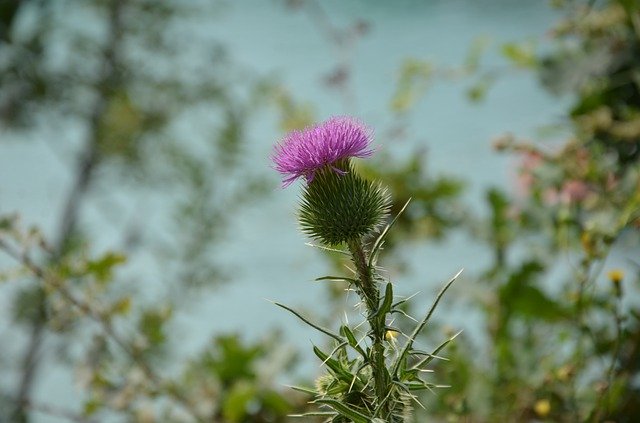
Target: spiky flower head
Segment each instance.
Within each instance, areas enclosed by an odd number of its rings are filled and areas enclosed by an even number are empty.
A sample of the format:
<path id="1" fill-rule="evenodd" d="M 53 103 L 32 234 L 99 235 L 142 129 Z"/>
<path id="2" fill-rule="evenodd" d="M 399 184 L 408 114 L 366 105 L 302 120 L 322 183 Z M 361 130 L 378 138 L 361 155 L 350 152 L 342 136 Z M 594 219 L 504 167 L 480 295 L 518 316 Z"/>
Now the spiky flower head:
<path id="1" fill-rule="evenodd" d="M 326 168 L 320 170 L 313 181 L 304 189 L 299 214 L 299 221 L 303 232 L 327 245 L 336 245 L 359 239 L 373 233 L 385 222 L 390 206 L 390 199 L 386 190 L 377 183 L 363 179 L 356 173 L 351 164 L 338 162 L 339 169 L 344 173 L 336 173 L 332 169 Z"/>
<path id="2" fill-rule="evenodd" d="M 304 188 L 298 217 L 303 232 L 325 244 L 332 245 L 347 243 L 371 234 L 385 221 L 390 205 L 390 200 L 386 190 L 376 183 L 361 178 L 355 171 L 351 162 L 351 157 L 366 157 L 372 154 L 370 147 L 371 131 L 361 123 L 349 117 L 335 117 L 323 123 L 303 130 L 290 133 L 283 142 L 276 146 L 273 158 L 276 168 L 284 177 L 283 185 L 286 186 L 299 177 L 304 177 L 308 183 Z"/>
<path id="3" fill-rule="evenodd" d="M 338 173 L 344 172 L 336 164 L 352 157 L 364 158 L 370 156 L 373 152 L 370 148 L 372 132 L 369 128 L 354 118 L 343 116 L 341 117 L 334 117 L 322 123 L 304 129 L 300 131 L 292 131 L 275 147 L 275 151 L 272 157 L 276 170 L 283 175 L 283 186 L 287 186 L 297 179 L 303 176 L 309 184 L 321 169 L 328 167 Z"/>

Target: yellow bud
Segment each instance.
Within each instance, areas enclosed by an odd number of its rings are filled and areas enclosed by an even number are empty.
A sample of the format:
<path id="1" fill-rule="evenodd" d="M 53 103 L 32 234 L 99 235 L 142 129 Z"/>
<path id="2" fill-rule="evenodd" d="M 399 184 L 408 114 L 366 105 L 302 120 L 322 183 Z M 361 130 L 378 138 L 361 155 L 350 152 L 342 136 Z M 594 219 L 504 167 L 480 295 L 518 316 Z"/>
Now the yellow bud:
<path id="1" fill-rule="evenodd" d="M 607 274 L 607 275 L 611 282 L 612 282 L 615 294 L 619 298 L 621 298 L 623 294 L 622 289 L 622 285 L 621 283 L 624 277 L 624 272 L 620 269 L 611 269 Z"/>
<path id="2" fill-rule="evenodd" d="M 595 243 L 590 233 L 588 232 L 583 232 L 581 235 L 580 240 L 583 248 L 587 256 L 593 256 L 595 252 Z"/>
<path id="3" fill-rule="evenodd" d="M 545 417 L 549 414 L 551 410 L 551 405 L 548 399 L 541 399 L 543 400 L 538 400 L 534 405 L 534 410 L 536 414 L 540 417 L 544 418 Z"/>
<path id="4" fill-rule="evenodd" d="M 565 365 L 558 369 L 556 375 L 558 379 L 562 382 L 566 382 L 572 375 L 573 370 L 571 366 L 567 365 Z"/>
<path id="5" fill-rule="evenodd" d="M 607 274 L 608 278 L 615 284 L 619 284 L 623 279 L 624 277 L 624 273 L 622 270 L 618 269 L 611 269 Z"/>
<path id="6" fill-rule="evenodd" d="M 387 330 L 385 333 L 385 340 L 389 342 L 390 342 L 394 341 L 397 337 L 397 332 L 392 330 Z"/>

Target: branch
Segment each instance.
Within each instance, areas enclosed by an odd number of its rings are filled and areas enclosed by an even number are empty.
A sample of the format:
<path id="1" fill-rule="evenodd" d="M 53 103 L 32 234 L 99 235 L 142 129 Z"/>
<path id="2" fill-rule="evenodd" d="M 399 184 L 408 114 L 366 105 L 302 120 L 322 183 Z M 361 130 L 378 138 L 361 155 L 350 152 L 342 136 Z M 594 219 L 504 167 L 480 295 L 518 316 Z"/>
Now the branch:
<path id="1" fill-rule="evenodd" d="M 144 373 L 147 378 L 158 388 L 162 388 L 165 384 L 163 380 L 155 373 L 136 351 L 132 349 L 114 329 L 107 317 L 101 312 L 95 309 L 88 303 L 78 298 L 56 279 L 47 274 L 45 270 L 33 262 L 27 254 L 22 254 L 12 247 L 4 239 L 0 238 L 0 249 L 6 252 L 9 256 L 13 258 L 24 266 L 46 285 L 53 289 L 72 305 L 78 309 L 85 315 L 98 324 L 102 330 Z M 187 398 L 174 390 L 167 390 L 166 392 L 193 416 L 198 421 L 203 421 L 193 409 Z M 24 405 L 29 403 L 27 398 L 19 398 L 18 405 Z"/>

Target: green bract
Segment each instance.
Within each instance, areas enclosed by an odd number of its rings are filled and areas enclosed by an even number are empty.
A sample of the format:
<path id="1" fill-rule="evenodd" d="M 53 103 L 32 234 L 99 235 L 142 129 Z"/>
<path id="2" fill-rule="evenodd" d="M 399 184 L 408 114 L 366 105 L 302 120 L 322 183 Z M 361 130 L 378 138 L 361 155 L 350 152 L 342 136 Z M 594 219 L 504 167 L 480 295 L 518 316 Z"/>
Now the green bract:
<path id="1" fill-rule="evenodd" d="M 358 239 L 375 231 L 384 222 L 390 207 L 390 199 L 387 191 L 378 184 L 361 178 L 355 172 L 351 164 L 347 161 L 339 164 L 336 168 L 343 170 L 343 174 L 328 166 L 318 172 L 303 192 L 301 205 L 299 213 L 299 220 L 303 232 L 327 245 L 334 245 Z"/>

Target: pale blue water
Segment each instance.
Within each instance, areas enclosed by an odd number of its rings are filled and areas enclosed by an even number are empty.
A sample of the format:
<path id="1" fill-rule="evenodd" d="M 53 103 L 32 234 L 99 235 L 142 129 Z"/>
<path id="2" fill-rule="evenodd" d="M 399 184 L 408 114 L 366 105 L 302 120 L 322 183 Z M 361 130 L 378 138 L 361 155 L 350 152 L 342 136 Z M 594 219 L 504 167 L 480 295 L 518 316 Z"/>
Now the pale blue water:
<path id="1" fill-rule="evenodd" d="M 477 36 L 487 36 L 495 43 L 532 38 L 541 40 L 555 18 L 545 3 L 501 0 L 485 1 L 329 1 L 321 3 L 332 21 L 340 27 L 360 17 L 371 23 L 371 30 L 351 51 L 348 61 L 353 66 L 354 104 L 345 105 L 341 94 L 322 85 L 322 76 L 333 69 L 341 55 L 303 12 L 285 10 L 281 2 L 257 1 L 231 2 L 217 22 L 197 22 L 191 30 L 223 40 L 236 60 L 256 74 L 277 74 L 297 98 L 314 102 L 319 120 L 335 114 L 354 113 L 379 130 L 390 122 L 388 107 L 400 62 L 408 56 L 450 66 L 461 64 L 470 44 Z M 325 296 L 323 287 L 311 281 L 329 271 L 319 252 L 304 246 L 305 238 L 297 232 L 294 216 L 297 189 L 279 190 L 277 177 L 269 168 L 268 156 L 274 141 L 281 136 L 273 122 L 274 112 L 253 122 L 248 160 L 272 179 L 274 187 L 268 198 L 234 216 L 230 232 L 233 236 L 220 248 L 219 259 L 235 270 L 233 282 L 200 297 L 189 310 L 179 313 L 173 326 L 177 349 L 182 356 L 196 351 L 210 339 L 211 332 L 241 332 L 246 339 L 263 336 L 272 328 L 284 328 L 283 340 L 306 354 L 301 369 L 307 376 L 318 369 L 308 354 L 310 341 L 320 342 L 322 338 L 264 299 L 272 299 L 321 314 Z M 544 94 L 530 74 L 516 73 L 501 78 L 482 105 L 469 104 L 463 93 L 470 83 L 437 83 L 410 114 L 409 141 L 390 144 L 379 138 L 377 147 L 401 158 L 417 147 L 427 147 L 431 172 L 452 174 L 469 181 L 469 204 L 481 210 L 481 192 L 491 184 L 512 189 L 513 163 L 491 151 L 491 139 L 507 131 L 523 136 L 535 136 L 537 126 L 558 120 L 565 104 Z M 67 167 L 44 143 L 62 139 L 0 145 L 0 211 L 21 210 L 25 221 L 49 228 L 54 224 L 69 182 Z M 445 280 L 463 267 L 470 273 L 482 267 L 489 258 L 487 252 L 460 234 L 441 244 L 413 245 L 402 252 L 410 269 L 398 282 L 398 294 L 424 293 L 415 300 L 426 307 L 432 295 Z M 38 397 L 47 402 L 76 405 L 72 377 L 64 368 L 48 368 L 46 380 L 38 387 Z M 86 208 L 87 219 L 102 248 L 118 247 L 117 231 L 105 226 L 99 202 L 91 201 Z M 479 321 L 467 313 L 454 313 L 465 306 L 454 301 L 456 290 L 479 289 L 465 284 L 464 275 L 442 308 L 450 326 L 470 328 Z M 126 214 L 150 213 L 148 223 L 163 221 L 161 201 L 149 195 L 150 205 L 137 209 L 145 200 L 131 201 L 126 192 L 120 195 Z M 130 273 L 138 280 L 151 279 L 159 272 L 147 269 L 148 258 L 141 257 L 131 264 Z M 502 63 L 494 53 L 484 62 L 489 65 Z M 8 296 L 0 296 L 0 308 L 5 308 Z M 1 327 L 0 336 L 10 332 Z M 41 422 L 57 421 L 44 417 Z"/>

